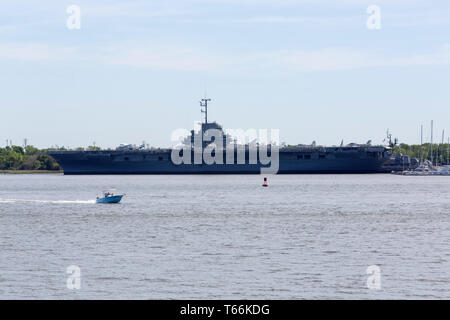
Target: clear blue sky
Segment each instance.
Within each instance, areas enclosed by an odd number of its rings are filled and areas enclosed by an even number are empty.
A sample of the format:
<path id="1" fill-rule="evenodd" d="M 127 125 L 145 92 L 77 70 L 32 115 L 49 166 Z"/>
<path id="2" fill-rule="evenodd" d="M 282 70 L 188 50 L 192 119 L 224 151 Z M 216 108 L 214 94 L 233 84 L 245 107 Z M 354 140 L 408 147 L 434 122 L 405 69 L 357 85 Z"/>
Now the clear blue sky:
<path id="1" fill-rule="evenodd" d="M 388 127 L 402 142 L 417 143 L 420 138 L 420 123 L 424 124 L 428 140 L 429 121 L 434 118 L 437 137 L 444 128 L 450 132 L 450 1 L 416 0 L 177 0 L 152 1 L 76 0 L 1 0 L 0 8 L 0 145 L 8 139 L 20 145 L 25 137 L 35 146 L 86 146 L 94 142 L 105 147 L 113 147 L 125 142 L 138 144 L 144 140 L 154 146 L 169 146 L 172 129 L 190 128 L 201 118 L 198 101 L 206 92 L 213 99 L 209 112 L 210 119 L 219 121 L 226 128 L 279 128 L 281 140 L 291 144 L 316 142 L 327 145 L 371 140 L 380 144 Z M 366 26 L 368 5 L 377 4 L 381 10 L 381 30 L 369 30 Z M 65 24 L 69 15 L 66 10 L 72 3 L 81 7 L 81 29 L 69 30 Z"/>

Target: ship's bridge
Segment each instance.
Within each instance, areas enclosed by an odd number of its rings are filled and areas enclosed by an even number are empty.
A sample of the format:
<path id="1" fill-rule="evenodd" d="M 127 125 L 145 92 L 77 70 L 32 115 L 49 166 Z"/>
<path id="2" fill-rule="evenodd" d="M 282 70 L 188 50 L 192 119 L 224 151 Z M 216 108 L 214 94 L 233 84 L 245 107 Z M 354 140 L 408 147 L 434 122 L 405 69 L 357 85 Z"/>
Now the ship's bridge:
<path id="1" fill-rule="evenodd" d="M 212 131 L 209 130 L 214 130 L 220 132 L 222 139 L 223 139 L 222 144 L 223 147 L 226 147 L 227 143 L 231 142 L 231 136 L 227 135 L 223 130 L 222 126 L 216 122 L 210 122 L 208 123 L 202 123 L 199 131 L 195 132 L 195 130 L 191 130 L 191 133 L 189 141 L 191 147 L 194 147 L 196 141 L 202 141 L 202 147 L 205 148 L 210 144 L 215 142 L 215 138 Z"/>

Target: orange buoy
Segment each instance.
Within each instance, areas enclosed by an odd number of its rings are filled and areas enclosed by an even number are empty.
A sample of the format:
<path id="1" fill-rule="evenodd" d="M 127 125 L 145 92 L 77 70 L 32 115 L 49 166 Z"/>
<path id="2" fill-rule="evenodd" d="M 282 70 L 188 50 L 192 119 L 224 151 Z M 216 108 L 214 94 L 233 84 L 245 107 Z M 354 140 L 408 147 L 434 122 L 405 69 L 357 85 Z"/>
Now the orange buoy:
<path id="1" fill-rule="evenodd" d="M 264 182 L 262 186 L 264 187 L 268 187 L 268 184 L 267 179 L 268 178 L 264 177 Z"/>

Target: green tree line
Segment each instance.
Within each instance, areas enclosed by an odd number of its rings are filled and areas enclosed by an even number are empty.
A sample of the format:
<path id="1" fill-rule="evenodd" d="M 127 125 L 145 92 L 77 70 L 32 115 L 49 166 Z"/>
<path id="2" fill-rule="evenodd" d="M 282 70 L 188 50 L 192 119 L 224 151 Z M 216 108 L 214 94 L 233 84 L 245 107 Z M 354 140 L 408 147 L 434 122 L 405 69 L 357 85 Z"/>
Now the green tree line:
<path id="1" fill-rule="evenodd" d="M 426 159 L 431 160 L 432 158 L 434 163 L 437 159 L 439 163 L 444 164 L 449 164 L 449 144 L 433 144 L 431 149 L 431 143 L 426 143 L 422 145 L 410 145 L 402 143 L 394 147 L 394 153 L 396 154 L 400 152 L 401 154 L 410 156 L 411 157 L 419 159 Z"/>
<path id="2" fill-rule="evenodd" d="M 40 150 L 32 146 L 23 147 L 19 146 L 8 146 L 4 148 L 0 148 L 0 170 L 47 170 L 58 171 L 62 169 L 55 160 L 50 156 L 45 153 L 46 150 Z"/>

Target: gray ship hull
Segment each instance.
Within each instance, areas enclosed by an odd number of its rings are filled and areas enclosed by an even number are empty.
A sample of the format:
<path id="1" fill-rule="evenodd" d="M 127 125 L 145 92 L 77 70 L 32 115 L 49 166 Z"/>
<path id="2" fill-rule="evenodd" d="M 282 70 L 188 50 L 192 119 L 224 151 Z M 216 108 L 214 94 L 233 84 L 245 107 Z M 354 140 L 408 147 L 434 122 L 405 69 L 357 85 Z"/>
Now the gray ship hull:
<path id="1" fill-rule="evenodd" d="M 262 169 L 265 165 L 249 163 L 247 153 L 245 165 L 236 163 L 228 164 L 185 164 L 175 165 L 171 159 L 171 150 L 164 150 L 96 151 L 53 151 L 47 152 L 62 166 L 65 175 L 100 174 L 260 174 Z M 296 150 L 291 148 L 281 149 L 279 153 L 279 165 L 278 174 L 312 174 L 377 173 L 386 172 L 382 165 L 388 160 L 386 149 L 382 147 L 356 147 L 338 148 L 331 147 L 318 150 L 306 150 L 300 149 Z"/>

